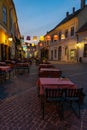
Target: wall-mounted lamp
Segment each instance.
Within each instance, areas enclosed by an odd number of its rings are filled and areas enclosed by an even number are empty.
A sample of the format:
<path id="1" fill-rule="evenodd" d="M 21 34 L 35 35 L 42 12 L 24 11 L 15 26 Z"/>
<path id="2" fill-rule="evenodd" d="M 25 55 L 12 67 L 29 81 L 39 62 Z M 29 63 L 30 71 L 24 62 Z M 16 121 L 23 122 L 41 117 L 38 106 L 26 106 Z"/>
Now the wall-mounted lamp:
<path id="1" fill-rule="evenodd" d="M 79 47 L 79 43 L 77 43 L 76 46 Z"/>
<path id="2" fill-rule="evenodd" d="M 7 39 L 11 42 L 13 39 L 14 38 L 10 37 Z"/>

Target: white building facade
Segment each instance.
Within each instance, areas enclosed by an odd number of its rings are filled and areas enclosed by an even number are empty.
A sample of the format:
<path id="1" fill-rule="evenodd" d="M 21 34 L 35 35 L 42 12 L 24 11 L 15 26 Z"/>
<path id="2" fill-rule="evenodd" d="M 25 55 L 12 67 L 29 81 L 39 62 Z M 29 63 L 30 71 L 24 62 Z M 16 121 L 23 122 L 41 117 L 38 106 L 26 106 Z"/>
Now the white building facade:
<path id="1" fill-rule="evenodd" d="M 81 0 L 81 8 L 78 10 L 76 12 L 74 7 L 71 15 L 70 13 L 69 15 L 69 12 L 66 13 L 66 17 L 53 29 L 47 33 L 51 38 L 48 50 L 49 50 L 49 60 L 63 61 L 68 62 L 74 62 L 81 61 L 85 62 L 86 60 L 87 55 L 85 53 L 84 55 L 84 50 L 86 53 L 87 49 L 86 45 L 87 41 L 87 31 L 86 31 L 83 33 L 79 33 L 78 31 L 86 22 L 87 24 L 87 14 L 86 16 L 87 9 L 87 5 L 85 5 L 85 0 Z M 54 40 L 54 35 L 58 35 L 58 39 L 56 40 Z"/>

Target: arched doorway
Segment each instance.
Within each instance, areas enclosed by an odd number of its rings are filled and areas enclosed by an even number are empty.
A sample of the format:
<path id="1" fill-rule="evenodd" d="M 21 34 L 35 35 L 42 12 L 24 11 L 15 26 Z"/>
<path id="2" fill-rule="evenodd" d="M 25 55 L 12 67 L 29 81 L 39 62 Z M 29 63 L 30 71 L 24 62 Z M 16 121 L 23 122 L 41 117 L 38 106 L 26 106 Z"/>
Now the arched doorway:
<path id="1" fill-rule="evenodd" d="M 49 58 L 49 50 L 47 48 L 43 48 L 42 50 L 41 48 L 41 58 L 43 58 L 43 57 L 47 59 Z"/>

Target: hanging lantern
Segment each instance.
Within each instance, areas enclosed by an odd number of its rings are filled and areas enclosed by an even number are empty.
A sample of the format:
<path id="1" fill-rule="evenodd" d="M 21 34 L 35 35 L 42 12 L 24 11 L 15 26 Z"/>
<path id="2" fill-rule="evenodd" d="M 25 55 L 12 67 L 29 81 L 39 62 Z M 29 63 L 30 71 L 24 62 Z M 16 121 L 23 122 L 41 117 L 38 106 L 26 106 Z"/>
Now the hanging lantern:
<path id="1" fill-rule="evenodd" d="M 33 40 L 36 41 L 37 41 L 37 36 L 33 36 Z"/>
<path id="2" fill-rule="evenodd" d="M 35 46 L 34 42 L 33 44 L 32 42 L 32 46 Z"/>
<path id="3" fill-rule="evenodd" d="M 28 46 L 30 46 L 29 42 L 27 45 Z"/>
<path id="4" fill-rule="evenodd" d="M 53 37 L 54 41 L 57 41 L 58 39 L 58 35 L 55 34 Z"/>
<path id="5" fill-rule="evenodd" d="M 40 36 L 40 41 L 44 41 L 44 36 Z"/>
<path id="6" fill-rule="evenodd" d="M 63 33 L 61 36 L 61 39 L 65 39 L 65 35 Z"/>
<path id="7" fill-rule="evenodd" d="M 47 35 L 46 38 L 47 41 L 50 41 L 51 40 L 51 36 L 49 35 Z"/>
<path id="8" fill-rule="evenodd" d="M 35 48 L 33 48 L 33 51 L 35 51 Z"/>
<path id="9" fill-rule="evenodd" d="M 43 46 L 42 42 L 40 42 L 39 45 L 41 48 Z"/>
<path id="10" fill-rule="evenodd" d="M 27 48 L 27 51 L 30 51 L 30 48 Z"/>
<path id="11" fill-rule="evenodd" d="M 20 39 L 24 40 L 24 35 L 22 35 Z"/>
<path id="12" fill-rule="evenodd" d="M 30 36 L 27 36 L 26 40 L 31 40 Z"/>

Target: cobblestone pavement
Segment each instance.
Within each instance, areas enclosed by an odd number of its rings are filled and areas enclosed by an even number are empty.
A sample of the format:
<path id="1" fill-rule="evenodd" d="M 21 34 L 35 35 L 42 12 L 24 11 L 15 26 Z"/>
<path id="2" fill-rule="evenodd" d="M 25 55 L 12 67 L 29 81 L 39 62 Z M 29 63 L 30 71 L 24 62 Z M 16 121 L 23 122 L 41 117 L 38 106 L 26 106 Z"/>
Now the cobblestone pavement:
<path id="1" fill-rule="evenodd" d="M 82 105 L 81 110 L 81 118 L 78 119 L 73 112 L 69 110 L 65 110 L 64 117 L 65 115 L 65 119 L 64 121 L 60 121 L 59 116 L 54 105 L 50 105 L 49 107 L 46 107 L 46 112 L 44 120 L 42 119 L 42 115 L 40 105 L 40 100 L 38 96 L 37 95 L 37 91 L 36 82 L 38 77 L 37 72 L 38 74 L 38 67 L 34 65 L 32 65 L 30 69 L 30 73 L 21 74 L 17 75 L 10 80 L 6 81 L 6 83 L 0 84 L 0 90 L 2 93 L 0 97 L 1 98 L 0 103 L 0 130 L 87 130 L 87 113 L 86 100 L 84 105 Z M 80 65 L 75 64 L 65 65 L 57 64 L 59 65 L 54 65 L 64 71 L 65 76 L 67 76 L 77 84 L 83 85 L 86 93 L 87 90 L 86 85 L 87 87 L 87 82 L 86 80 L 87 74 L 84 68 L 82 70 L 80 66 L 78 69 L 78 66 Z M 81 72 L 84 72 L 85 74 L 84 79 L 83 77 L 83 73 Z M 79 68 L 81 71 L 79 73 Z M 85 83 L 83 82 L 85 79 Z M 72 66 L 76 65 L 75 66 L 75 67 Z M 76 67 L 77 69 L 74 68 Z M 82 77 L 82 81 L 81 79 Z"/>

